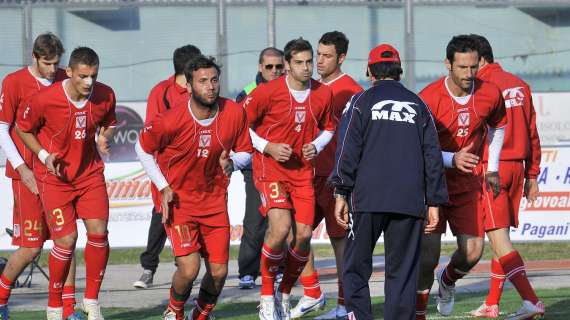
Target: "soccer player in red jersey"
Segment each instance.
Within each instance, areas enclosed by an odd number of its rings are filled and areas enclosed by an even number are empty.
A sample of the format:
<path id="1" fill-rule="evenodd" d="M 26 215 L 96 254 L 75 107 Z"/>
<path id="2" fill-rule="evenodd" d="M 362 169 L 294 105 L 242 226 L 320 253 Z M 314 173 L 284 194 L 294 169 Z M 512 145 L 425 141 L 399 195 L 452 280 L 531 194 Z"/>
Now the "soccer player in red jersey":
<path id="1" fill-rule="evenodd" d="M 480 202 L 484 188 L 491 188 L 494 196 L 498 196 L 499 188 L 498 163 L 504 135 L 504 128 L 507 122 L 503 98 L 498 88 L 494 85 L 476 78 L 479 62 L 478 45 L 470 36 L 455 36 L 447 46 L 445 63 L 450 75 L 435 81 L 422 90 L 419 94 L 431 110 L 438 132 L 446 173 L 450 202 L 441 208 L 442 218 L 434 234 L 424 236 L 422 243 L 421 266 L 418 289 L 416 312 L 416 319 L 425 319 L 429 294 L 433 281 L 433 273 L 439 261 L 441 245 L 441 234 L 445 232 L 445 222 L 449 222 L 452 232 L 456 236 L 458 247 L 447 266 L 436 273 L 439 287 L 437 310 L 444 316 L 451 314 L 454 302 L 455 282 L 465 276 L 476 264 L 482 255 L 484 242 L 484 227 Z M 480 161 L 487 138 L 489 138 L 489 163 L 484 174 Z M 483 174 L 486 186 L 480 180 Z"/>
<path id="2" fill-rule="evenodd" d="M 54 242 L 48 261 L 50 276 L 48 298 L 47 319 L 62 320 L 62 284 L 68 273 L 77 238 L 77 219 L 82 218 L 87 232 L 87 243 L 85 249 L 86 283 L 83 305 L 89 320 L 98 320 L 103 319 L 98 301 L 98 296 L 104 275 L 109 253 L 107 226 L 109 214 L 109 202 L 103 173 L 104 165 L 99 153 L 108 154 L 109 150 L 108 142 L 112 137 L 114 127 L 116 123 L 115 110 L 115 95 L 111 88 L 96 81 L 100 61 L 95 51 L 86 47 L 78 47 L 71 53 L 66 73 L 69 78 L 40 92 L 29 101 L 22 113 L 18 113 L 17 132 L 24 143 L 41 161 L 34 164 L 34 172 L 50 233 Z"/>
<path id="3" fill-rule="evenodd" d="M 10 296 L 12 284 L 26 267 L 41 251 L 44 241 L 48 239 L 49 233 L 38 193 L 36 181 L 31 170 L 33 162 L 33 155 L 25 146 L 15 132 L 15 125 L 17 115 L 33 95 L 66 77 L 64 70 L 57 68 L 64 49 L 60 41 L 54 34 L 46 33 L 40 35 L 35 39 L 33 47 L 33 64 L 6 76 L 2 84 L 2 91 L 0 95 L 0 144 L 8 158 L 6 166 L 6 176 L 12 179 L 12 184 L 14 199 L 13 222 L 13 237 L 12 244 L 20 247 L 10 257 L 0 279 L 0 320 L 8 319 L 8 309 L 7 304 Z M 79 315 L 74 313 L 75 299 L 75 265 L 74 260 L 63 290 L 64 319 L 76 319 Z"/>
<path id="4" fill-rule="evenodd" d="M 324 218 L 326 225 L 326 229 L 334 251 L 338 278 L 338 291 L 337 306 L 327 313 L 316 318 L 318 320 L 334 319 L 346 317 L 347 312 L 344 303 L 342 281 L 342 264 L 345 242 L 345 230 L 337 224 L 334 215 L 335 201 L 333 197 L 333 188 L 327 184 L 327 180 L 333 168 L 336 148 L 336 135 L 332 140 L 317 157 L 315 161 L 315 176 L 314 185 L 316 197 L 316 208 L 313 228 L 317 227 Z M 321 77 L 320 81 L 330 87 L 333 93 L 333 112 L 335 119 L 340 119 L 342 112 L 352 96 L 356 93 L 362 91 L 362 87 L 350 76 L 342 72 L 341 66 L 346 58 L 349 41 L 343 32 L 336 31 L 324 33 L 319 41 L 317 52 L 317 72 Z M 299 279 L 304 289 L 304 294 L 297 305 L 291 311 L 291 318 L 298 318 L 311 311 L 324 308 L 326 300 L 319 283 L 318 274 L 314 266 L 314 256 L 311 251 L 308 261 Z"/>
<path id="5" fill-rule="evenodd" d="M 531 202 L 537 199 L 539 191 L 537 177 L 540 171 L 541 148 L 536 123 L 536 117 L 529 85 L 514 75 L 504 70 L 495 62 L 491 45 L 484 36 L 472 35 L 479 45 L 480 62 L 477 77 L 497 85 L 503 94 L 508 122 L 505 128 L 505 138 L 500 157 L 499 168 L 501 187 L 499 195 L 495 198 L 484 192 L 483 203 L 485 229 L 493 251 L 493 258 L 491 262 L 491 276 L 489 293 L 485 302 L 478 309 L 471 312 L 475 317 L 495 318 L 499 317 L 499 303 L 505 279 L 509 279 L 523 299 L 523 306 L 514 314 L 506 319 L 525 319 L 544 314 L 544 305 L 538 298 L 529 282 L 525 272 L 524 262 L 510 240 L 510 227 L 518 227 L 518 215 L 522 194 Z M 483 163 L 488 161 L 488 153 L 484 153 Z"/>
<path id="6" fill-rule="evenodd" d="M 252 137 L 255 149 L 253 161 L 253 170 L 256 187 L 260 193 L 262 201 L 261 213 L 268 218 L 268 226 L 262 250 L 261 263 L 262 280 L 259 319 L 290 319 L 289 295 L 293 286 L 308 260 L 313 225 L 315 216 L 314 161 L 317 155 L 333 137 L 336 123 L 332 113 L 332 92 L 329 87 L 311 78 L 313 70 L 313 51 L 309 42 L 300 37 L 287 43 L 284 52 L 287 75 L 261 85 L 245 99 L 244 104 L 250 125 L 254 131 Z M 274 289 L 275 276 L 286 251 L 286 263 L 283 278 L 279 286 L 279 294 L 275 296 Z M 294 230 L 291 244 L 285 242 L 291 229 Z"/>
<path id="7" fill-rule="evenodd" d="M 175 49 L 173 55 L 174 75 L 160 82 L 151 89 L 147 102 L 145 125 L 148 125 L 154 118 L 158 114 L 177 106 L 182 105 L 187 102 L 189 98 L 184 71 L 185 65 L 192 59 L 201 53 L 199 49 L 191 44 Z M 146 250 L 140 256 L 140 262 L 144 270 L 139 280 L 133 283 L 133 287 L 144 289 L 153 283 L 153 278 L 159 263 L 159 256 L 164 246 L 167 236 L 161 221 L 162 217 L 160 213 L 161 201 L 160 193 L 154 184 L 151 184 L 151 191 L 154 205 L 148 232 L 148 238 Z"/>
<path id="8" fill-rule="evenodd" d="M 173 276 L 169 305 L 164 314 L 164 320 L 184 320 L 184 305 L 191 293 L 192 285 L 200 270 L 200 255 L 204 257 L 207 271 L 202 281 L 194 309 L 188 319 L 210 320 L 210 314 L 221 292 L 227 275 L 230 234 L 229 216 L 227 210 L 227 189 L 231 173 L 242 168 L 251 161 L 252 148 L 246 114 L 240 106 L 228 99 L 219 97 L 219 79 L 220 69 L 210 57 L 198 56 L 185 67 L 185 74 L 191 94 L 190 100 L 156 116 L 143 130 L 136 148 L 143 167 L 161 194 L 162 219 L 177 262 L 177 269 Z"/>

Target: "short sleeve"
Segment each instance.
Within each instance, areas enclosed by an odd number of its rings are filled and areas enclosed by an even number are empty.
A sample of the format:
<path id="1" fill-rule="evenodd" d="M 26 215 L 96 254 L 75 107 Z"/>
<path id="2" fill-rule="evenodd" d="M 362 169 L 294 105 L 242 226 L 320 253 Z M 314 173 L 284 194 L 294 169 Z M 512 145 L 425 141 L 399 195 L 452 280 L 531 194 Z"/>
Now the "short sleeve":
<path id="1" fill-rule="evenodd" d="M 487 124 L 491 127 L 496 128 L 500 128 L 506 126 L 508 121 L 506 114 L 506 110 L 504 100 L 501 93 L 497 87 L 496 94 L 496 98 L 494 102 L 490 111 L 489 116 L 487 119 Z"/>
<path id="2" fill-rule="evenodd" d="M 34 132 L 42 126 L 45 120 L 44 113 L 45 108 L 41 102 L 41 94 L 37 94 L 31 98 L 25 106 L 18 111 L 17 118 L 17 125 L 19 129 L 25 132 Z"/>
<path id="3" fill-rule="evenodd" d="M 325 106 L 324 111 L 319 123 L 319 129 L 327 131 L 335 131 L 338 124 L 338 120 L 334 113 L 333 101 L 332 90 L 329 96 L 324 100 Z"/>
<path id="4" fill-rule="evenodd" d="M 253 152 L 253 148 L 249 131 L 249 125 L 247 120 L 247 116 L 244 110 L 238 110 L 241 111 L 237 113 L 237 118 L 238 116 L 237 122 L 239 122 L 239 127 L 237 131 L 237 137 L 234 145 L 232 149 L 235 152 L 246 152 L 251 153 Z"/>
<path id="5" fill-rule="evenodd" d="M 16 113 L 17 105 L 19 102 L 17 89 L 14 85 L 11 77 L 8 77 L 3 80 L 2 87 L 0 94 L 0 121 L 11 125 L 16 121 Z"/>
<path id="6" fill-rule="evenodd" d="M 101 124 L 101 127 L 115 127 L 117 123 L 115 108 L 116 110 L 116 101 L 115 94 L 111 91 L 110 95 L 110 99 L 107 111 L 107 113 L 104 118 Z"/>
<path id="7" fill-rule="evenodd" d="M 158 114 L 151 122 L 142 129 L 140 135 L 139 139 L 141 147 L 146 153 L 151 154 L 160 151 L 166 147 L 169 143 L 171 134 L 165 124 L 165 118 L 163 114 Z"/>
<path id="8" fill-rule="evenodd" d="M 245 110 L 249 126 L 255 126 L 265 113 L 269 103 L 269 97 L 266 91 L 267 86 L 262 84 L 253 90 L 243 101 L 242 106 Z"/>

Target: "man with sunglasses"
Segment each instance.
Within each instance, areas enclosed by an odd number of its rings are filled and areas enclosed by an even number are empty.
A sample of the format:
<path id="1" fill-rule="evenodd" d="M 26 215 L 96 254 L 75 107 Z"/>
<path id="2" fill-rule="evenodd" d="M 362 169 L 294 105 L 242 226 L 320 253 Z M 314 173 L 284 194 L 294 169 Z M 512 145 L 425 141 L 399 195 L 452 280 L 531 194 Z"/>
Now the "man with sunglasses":
<path id="1" fill-rule="evenodd" d="M 266 220 L 259 214 L 258 210 L 261 204 L 259 194 L 255 188 L 252 177 L 252 169 L 249 167 L 241 171 L 243 175 L 246 188 L 246 201 L 245 214 L 243 222 L 243 233 L 241 241 L 238 259 L 239 273 L 239 289 L 251 289 L 255 287 L 255 280 L 259 274 L 260 262 L 260 253 L 266 229 Z M 283 55 L 282 51 L 273 47 L 269 47 L 260 51 L 259 60 L 258 72 L 254 81 L 247 85 L 244 89 L 236 98 L 236 102 L 240 103 L 256 88 L 258 84 L 267 82 L 276 79 L 282 75 L 284 70 Z"/>

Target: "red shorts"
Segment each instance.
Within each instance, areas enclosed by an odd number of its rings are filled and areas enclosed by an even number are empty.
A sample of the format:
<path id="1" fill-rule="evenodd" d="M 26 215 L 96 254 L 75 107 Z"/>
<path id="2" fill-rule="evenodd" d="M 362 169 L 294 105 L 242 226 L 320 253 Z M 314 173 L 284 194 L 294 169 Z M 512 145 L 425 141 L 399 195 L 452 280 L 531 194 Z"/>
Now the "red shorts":
<path id="1" fill-rule="evenodd" d="M 227 264 L 229 259 L 230 230 L 229 217 L 227 211 L 205 216 L 194 216 L 174 214 L 172 223 L 163 225 L 170 240 L 174 256 L 176 257 L 185 256 L 193 253 L 198 252 L 211 263 Z"/>
<path id="2" fill-rule="evenodd" d="M 98 181 L 93 183 L 82 186 L 75 186 L 70 184 L 62 185 L 53 185 L 42 183 L 38 184 L 48 226 L 53 239 L 57 239 L 77 231 L 76 221 L 78 218 L 85 219 L 93 219 L 108 220 L 109 216 L 109 199 L 105 185 Z"/>
<path id="3" fill-rule="evenodd" d="M 43 244 L 49 237 L 49 233 L 44 214 L 40 198 L 29 190 L 21 180 L 12 179 L 12 187 L 14 199 L 13 216 L 13 230 L 12 245 L 31 248 L 41 248 Z"/>
<path id="4" fill-rule="evenodd" d="M 342 238 L 346 235 L 346 231 L 342 227 L 338 225 L 334 216 L 335 200 L 333 196 L 334 188 L 327 183 L 327 177 L 316 176 L 314 181 L 316 198 L 316 204 L 315 217 L 313 225 L 314 230 L 321 222 L 324 218 L 328 235 L 333 238 Z"/>
<path id="5" fill-rule="evenodd" d="M 521 198 L 523 193 L 524 175 L 524 166 L 522 161 L 500 161 L 499 168 L 500 185 L 501 189 L 498 196 L 494 198 L 492 192 L 488 191 L 484 187 L 482 203 L 485 231 L 503 228 L 518 227 L 518 216 Z"/>
<path id="6" fill-rule="evenodd" d="M 446 229 L 446 222 L 448 222 L 453 235 L 470 235 L 478 237 L 483 237 L 485 232 L 483 224 L 483 215 L 481 206 L 482 192 L 479 190 L 472 190 L 474 191 L 451 195 L 449 197 L 449 203 L 441 207 L 440 212 L 440 220 L 436 229 L 435 233 L 445 233 Z"/>
<path id="7" fill-rule="evenodd" d="M 298 185 L 287 181 L 270 182 L 264 181 L 255 181 L 255 185 L 260 194 L 261 200 L 261 204 L 260 211 L 262 216 L 266 217 L 269 210 L 275 208 L 288 209 L 292 211 L 293 219 L 297 222 L 312 226 L 315 219 L 315 192 L 313 184 L 302 184 Z"/>

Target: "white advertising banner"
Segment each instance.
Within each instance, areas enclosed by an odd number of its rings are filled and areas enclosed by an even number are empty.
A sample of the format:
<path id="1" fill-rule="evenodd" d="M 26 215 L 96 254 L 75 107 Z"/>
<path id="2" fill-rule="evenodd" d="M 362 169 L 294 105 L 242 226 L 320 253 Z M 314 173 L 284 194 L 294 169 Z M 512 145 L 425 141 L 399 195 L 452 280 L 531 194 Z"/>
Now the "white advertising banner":
<path id="1" fill-rule="evenodd" d="M 541 194 L 538 200 L 530 204 L 523 198 L 521 205 L 519 228 L 511 230 L 511 239 L 528 241 L 541 240 L 570 240 L 570 113 L 567 105 L 570 100 L 570 93 L 539 93 L 533 95 L 537 116 L 537 123 L 543 147 L 540 181 Z M 148 228 L 151 216 L 152 204 L 150 193 L 150 182 L 136 159 L 133 147 L 137 140 L 139 131 L 142 128 L 146 103 L 142 102 L 118 103 L 117 112 L 119 126 L 114 139 L 111 156 L 106 159 L 106 168 L 105 173 L 110 204 L 109 239 L 111 247 L 142 247 L 146 245 Z M 228 192 L 230 222 L 232 226 L 231 243 L 238 244 L 241 237 L 245 203 L 245 189 L 242 175 L 237 171 L 232 177 Z M 12 227 L 12 196 L 10 180 L 4 177 L 0 177 L 0 250 L 11 249 L 10 239 L 5 230 Z M 313 243 L 329 243 L 324 222 L 313 232 Z M 85 245 L 84 227 L 79 222 L 79 237 L 78 248 Z M 455 240 L 450 233 L 444 236 L 444 240 L 449 241 Z M 4 165 L 3 155 L 0 151 L 0 165 Z M 46 247 L 52 246 L 48 241 Z"/>

